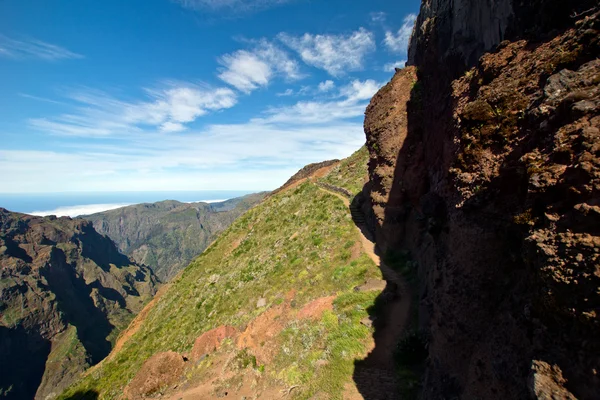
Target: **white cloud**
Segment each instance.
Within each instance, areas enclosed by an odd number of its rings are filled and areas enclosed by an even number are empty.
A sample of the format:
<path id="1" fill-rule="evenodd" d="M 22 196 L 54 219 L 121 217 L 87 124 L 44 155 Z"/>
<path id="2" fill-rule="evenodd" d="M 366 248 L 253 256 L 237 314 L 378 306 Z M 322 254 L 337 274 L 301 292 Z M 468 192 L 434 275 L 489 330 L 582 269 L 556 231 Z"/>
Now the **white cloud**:
<path id="1" fill-rule="evenodd" d="M 160 89 L 154 89 L 146 91 L 151 101 L 143 101 L 131 102 L 117 99 L 103 92 L 86 89 L 66 94 L 67 98 L 76 104 L 73 113 L 64 114 L 51 118 L 38 118 L 29 120 L 30 126 L 40 130 L 60 135 L 73 136 L 108 136 L 116 134 L 126 134 L 140 131 L 145 128 L 157 127 L 164 132 L 175 132 L 187 129 L 184 124 L 189 123 L 209 112 L 233 107 L 237 101 L 235 93 L 229 88 L 212 88 L 189 83 L 171 82 L 166 84 Z"/>
<path id="2" fill-rule="evenodd" d="M 340 99 L 333 101 L 301 101 L 291 106 L 277 107 L 273 107 L 268 109 L 263 117 L 253 119 L 252 122 L 283 125 L 304 126 L 308 124 L 319 125 L 327 125 L 337 121 L 348 121 L 364 115 L 368 100 L 378 91 L 382 84 L 378 83 L 373 80 L 365 80 L 367 81 L 354 80 L 349 84 L 341 88 L 337 96 Z"/>
<path id="3" fill-rule="evenodd" d="M 273 76 L 278 75 L 290 80 L 298 79 L 302 77 L 299 71 L 299 67 L 297 62 L 289 58 L 288 54 L 273 44 L 265 40 L 260 40 L 252 51 L 244 50 L 239 50 L 233 53 L 224 55 L 219 59 L 219 63 L 223 66 L 219 78 L 244 93 L 248 93 L 261 87 L 267 86 L 273 77 Z"/>
<path id="4" fill-rule="evenodd" d="M 370 14 L 371 20 L 372 22 L 377 23 L 382 23 L 386 21 L 387 15 L 385 12 L 371 12 Z"/>
<path id="5" fill-rule="evenodd" d="M 294 92 L 291 88 L 289 88 L 284 91 L 285 92 L 276 93 L 276 96 L 280 97 L 284 97 L 291 96 L 295 93 Z"/>
<path id="6" fill-rule="evenodd" d="M 48 61 L 54 61 L 62 59 L 72 59 L 83 58 L 83 56 L 68 50 L 60 46 L 52 44 L 31 38 L 18 40 L 0 34 L 0 56 L 18 59 L 36 58 Z"/>
<path id="7" fill-rule="evenodd" d="M 256 55 L 244 50 L 240 50 L 232 54 L 224 55 L 219 62 L 227 68 L 219 74 L 219 78 L 225 82 L 233 86 L 243 92 L 248 93 L 256 89 L 260 86 L 265 86 L 269 83 L 272 73 L 270 66 L 264 61 L 260 60 Z"/>
<path id="8" fill-rule="evenodd" d="M 307 124 L 322 125 L 326 125 L 338 120 L 349 120 L 363 115 L 366 107 L 364 104 L 346 103 L 342 101 L 336 102 L 301 101 L 291 106 L 269 108 L 266 117 L 256 118 L 252 121 L 259 123 L 300 126 Z"/>
<path id="9" fill-rule="evenodd" d="M 408 50 L 408 45 L 413 29 L 415 21 L 417 17 L 415 14 L 408 14 L 404 19 L 403 24 L 398 31 L 394 33 L 390 31 L 386 31 L 385 36 L 384 43 L 389 50 L 396 53 L 406 54 Z"/>
<path id="10" fill-rule="evenodd" d="M 224 11 L 237 12 L 256 11 L 291 2 L 295 0 L 172 0 L 186 8 L 196 10 Z"/>
<path id="11" fill-rule="evenodd" d="M 307 33 L 301 36 L 297 37 L 282 33 L 278 35 L 279 40 L 298 53 L 304 62 L 315 67 L 325 70 L 333 76 L 340 76 L 349 71 L 362 70 L 365 56 L 369 53 L 375 50 L 376 46 L 373 33 L 361 27 L 359 30 L 346 35 L 342 34 L 338 35 L 315 35 Z"/>
<path id="12" fill-rule="evenodd" d="M 318 91 L 321 92 L 327 92 L 335 88 L 335 83 L 331 80 L 327 80 L 318 84 Z"/>
<path id="13" fill-rule="evenodd" d="M 167 121 L 160 126 L 160 131 L 165 132 L 178 132 L 186 130 L 186 128 L 183 124 L 170 121 Z"/>
<path id="14" fill-rule="evenodd" d="M 340 90 L 340 95 L 346 98 L 345 103 L 354 103 L 365 100 L 370 100 L 373 96 L 383 85 L 382 83 L 379 83 L 371 79 L 365 81 L 355 80 Z"/>
<path id="15" fill-rule="evenodd" d="M 387 72 L 395 72 L 396 67 L 401 69 L 405 67 L 406 60 L 401 60 L 396 62 L 387 63 L 384 65 L 383 70 Z"/>
<path id="16" fill-rule="evenodd" d="M 51 210 L 34 211 L 27 214 L 31 215 L 42 216 L 54 215 L 59 217 L 64 216 L 74 217 L 82 215 L 87 215 L 91 214 L 115 209 L 127 206 L 132 204 L 126 203 L 119 203 L 117 204 L 96 204 L 80 205 L 59 207 L 55 209 Z"/>

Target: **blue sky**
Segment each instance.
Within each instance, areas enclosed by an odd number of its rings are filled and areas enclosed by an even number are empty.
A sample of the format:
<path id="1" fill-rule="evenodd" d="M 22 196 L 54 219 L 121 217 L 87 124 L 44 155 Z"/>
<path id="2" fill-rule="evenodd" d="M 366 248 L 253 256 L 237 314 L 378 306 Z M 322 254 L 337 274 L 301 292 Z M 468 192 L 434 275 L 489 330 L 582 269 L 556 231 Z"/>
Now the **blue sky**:
<path id="1" fill-rule="evenodd" d="M 363 115 L 371 96 L 392 77 L 394 66 L 403 66 L 408 39 L 420 1 L 346 0 L 105 0 L 52 1 L 8 0 L 0 4 L 0 193 L 87 191 L 263 190 L 276 188 L 306 163 L 347 156 L 364 142 Z"/>

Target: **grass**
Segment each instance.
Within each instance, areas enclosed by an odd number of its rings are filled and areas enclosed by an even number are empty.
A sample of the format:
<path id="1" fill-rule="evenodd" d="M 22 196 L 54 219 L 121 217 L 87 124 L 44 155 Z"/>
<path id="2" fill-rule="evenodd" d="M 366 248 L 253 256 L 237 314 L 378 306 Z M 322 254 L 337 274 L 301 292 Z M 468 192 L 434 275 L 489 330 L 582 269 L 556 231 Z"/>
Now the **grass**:
<path id="1" fill-rule="evenodd" d="M 231 325 L 242 328 L 271 306 L 281 304 L 289 290 L 297 291 L 292 306 L 298 308 L 312 300 L 337 294 L 332 311 L 327 311 L 319 321 L 289 321 L 276 339 L 282 345 L 271 364 L 259 365 L 250 353 L 238 354 L 239 367 L 246 367 L 281 385 L 299 385 L 292 395 L 297 398 L 309 398 L 316 393 L 327 393 L 332 398 L 340 398 L 344 384 L 352 379 L 354 360 L 363 357 L 371 329 L 360 324 L 360 320 L 368 316 L 367 309 L 372 306 L 378 293 L 356 292 L 352 289 L 369 278 L 382 278 L 377 266 L 364 254 L 353 258 L 350 250 L 359 240 L 358 233 L 345 206 L 340 199 L 322 191 L 314 183 L 306 182 L 300 186 L 271 196 L 236 220 L 204 253 L 192 261 L 150 312 L 138 331 L 113 358 L 101 364 L 60 397 L 64 399 L 77 392 L 96 391 L 102 399 L 118 398 L 144 361 L 157 352 L 171 350 L 183 353 L 190 351 L 196 336 L 221 325 Z M 354 193 L 360 191 L 365 180 L 367 151 L 363 147 L 322 180 L 331 184 L 344 187 Z M 267 299 L 265 307 L 256 308 L 258 298 Z"/>
<path id="2" fill-rule="evenodd" d="M 369 154 L 365 145 L 349 157 L 341 161 L 327 176 L 323 177 L 320 181 L 349 190 L 351 193 L 356 194 L 362 191 L 362 189 L 368 178 L 368 166 Z"/>

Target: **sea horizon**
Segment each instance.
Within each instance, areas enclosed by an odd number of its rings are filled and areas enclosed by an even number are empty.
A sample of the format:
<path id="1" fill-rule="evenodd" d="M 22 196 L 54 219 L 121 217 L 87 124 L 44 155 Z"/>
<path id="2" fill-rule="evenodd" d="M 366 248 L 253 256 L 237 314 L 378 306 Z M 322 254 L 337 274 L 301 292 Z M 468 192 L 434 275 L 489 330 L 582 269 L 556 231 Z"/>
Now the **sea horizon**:
<path id="1" fill-rule="evenodd" d="M 219 202 L 253 193 L 260 192 L 258 191 L 218 190 L 204 190 L 202 191 L 159 191 L 137 192 L 69 192 L 47 193 L 0 193 L 0 206 L 10 211 L 41 216 L 51 215 L 75 217 L 81 215 L 85 215 L 137 204 L 158 202 L 168 200 L 176 200 L 184 203 L 203 202 Z"/>

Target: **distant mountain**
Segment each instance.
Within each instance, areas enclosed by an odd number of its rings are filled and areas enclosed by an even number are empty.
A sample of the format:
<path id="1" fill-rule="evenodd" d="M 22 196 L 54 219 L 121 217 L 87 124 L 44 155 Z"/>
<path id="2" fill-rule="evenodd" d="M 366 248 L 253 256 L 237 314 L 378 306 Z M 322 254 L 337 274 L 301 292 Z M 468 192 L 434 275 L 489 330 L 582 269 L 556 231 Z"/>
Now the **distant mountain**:
<path id="1" fill-rule="evenodd" d="M 157 280 L 150 268 L 139 265 L 120 253 L 111 240 L 95 231 L 90 222 L 80 219 L 29 216 L 0 209 L 0 397 L 19 399 L 51 399 L 72 382 L 85 368 L 98 362 L 108 354 L 118 333 L 156 292 Z"/>
<path id="2" fill-rule="evenodd" d="M 240 215 L 263 199 L 267 193 L 257 193 L 217 203 L 183 203 L 172 200 L 134 205 L 82 217 L 91 221 L 97 231 L 110 237 L 124 254 L 128 255 L 138 262 L 148 265 L 161 280 L 166 281 L 172 278 L 194 258 L 207 248 L 210 243 Z"/>

